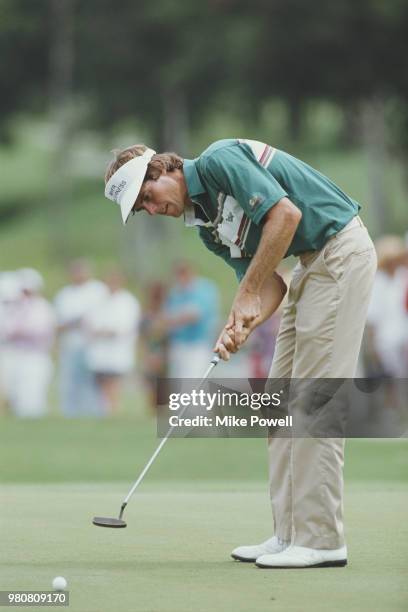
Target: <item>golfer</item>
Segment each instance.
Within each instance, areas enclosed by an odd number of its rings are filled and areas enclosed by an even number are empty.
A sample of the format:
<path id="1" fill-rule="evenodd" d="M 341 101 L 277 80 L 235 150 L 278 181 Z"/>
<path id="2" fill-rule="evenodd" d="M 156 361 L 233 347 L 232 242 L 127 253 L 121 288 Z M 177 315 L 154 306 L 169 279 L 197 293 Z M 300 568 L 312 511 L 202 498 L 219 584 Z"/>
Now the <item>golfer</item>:
<path id="1" fill-rule="evenodd" d="M 305 163 L 282 151 L 261 142 L 239 139 L 228 139 L 215 142 L 193 161 L 171 153 L 159 154 L 143 145 L 136 145 L 118 152 L 107 168 L 105 195 L 119 206 L 124 224 L 136 212 L 184 218 L 186 225 L 197 227 L 204 245 L 235 269 L 239 284 L 227 321 L 214 348 L 225 361 L 243 345 L 252 331 L 278 308 L 288 288 L 275 270 L 283 258 L 292 255 L 300 258 L 293 272 L 269 378 L 350 378 L 354 376 L 376 267 L 376 256 L 372 242 L 358 214 L 360 206 L 329 179 Z M 268 568 L 343 566 L 347 563 L 343 518 L 343 478 L 344 438 L 316 438 L 274 437 L 269 440 L 270 493 L 274 519 L 274 536 L 259 545 L 238 547 L 232 553 L 233 558 Z"/>

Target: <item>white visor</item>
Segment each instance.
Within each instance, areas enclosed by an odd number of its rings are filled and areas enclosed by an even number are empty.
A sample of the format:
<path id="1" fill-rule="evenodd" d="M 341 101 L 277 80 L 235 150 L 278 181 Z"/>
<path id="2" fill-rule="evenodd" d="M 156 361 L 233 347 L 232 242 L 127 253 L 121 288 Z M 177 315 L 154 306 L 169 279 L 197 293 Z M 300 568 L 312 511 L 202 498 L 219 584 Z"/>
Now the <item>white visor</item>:
<path id="1" fill-rule="evenodd" d="M 136 157 L 123 165 L 114 173 L 105 186 L 105 196 L 109 199 L 115 202 L 120 206 L 123 223 L 125 224 L 135 203 L 141 188 L 146 172 L 148 164 L 151 159 L 156 152 L 152 149 L 147 149 L 142 155 Z"/>

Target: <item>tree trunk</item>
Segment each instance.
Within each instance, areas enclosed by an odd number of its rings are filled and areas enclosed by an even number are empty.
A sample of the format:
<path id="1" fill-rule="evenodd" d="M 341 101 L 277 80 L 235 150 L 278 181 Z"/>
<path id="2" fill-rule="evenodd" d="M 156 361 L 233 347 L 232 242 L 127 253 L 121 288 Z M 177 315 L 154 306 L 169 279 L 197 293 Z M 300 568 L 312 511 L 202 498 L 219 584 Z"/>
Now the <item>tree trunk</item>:
<path id="1" fill-rule="evenodd" d="M 73 29 L 74 25 L 73 6 L 74 0 L 51 0 L 53 38 L 50 47 L 50 80 L 49 85 L 50 113 L 54 129 L 54 145 L 52 153 L 51 175 L 49 189 L 50 211 L 49 215 L 51 248 L 53 253 L 58 259 L 63 260 L 67 258 L 69 249 L 66 231 L 66 218 L 72 199 L 72 187 L 69 166 L 70 147 L 72 140 L 74 124 L 73 118 L 72 91 L 74 55 Z"/>
<path id="2" fill-rule="evenodd" d="M 374 230 L 377 235 L 382 234 L 390 230 L 392 226 L 391 211 L 391 204 L 388 197 L 388 192 L 386 184 L 386 171 L 388 163 L 388 154 L 386 142 L 386 130 L 384 106 L 384 101 L 382 97 L 378 96 L 364 102 L 362 109 L 362 138 L 367 158 L 368 166 L 369 199 L 373 210 Z"/>
<path id="3" fill-rule="evenodd" d="M 347 102 L 343 107 L 343 123 L 341 135 L 341 145 L 348 147 L 354 147 L 358 145 L 360 129 L 359 129 L 361 117 L 358 106 L 353 102 Z"/>
<path id="4" fill-rule="evenodd" d="M 292 98 L 287 101 L 288 107 L 288 135 L 292 143 L 297 143 L 300 141 L 302 128 L 303 110 L 303 106 L 301 102 L 298 98 Z"/>
<path id="5" fill-rule="evenodd" d="M 187 104 L 183 89 L 179 86 L 175 85 L 165 85 L 162 90 L 163 126 L 160 142 L 164 151 L 174 151 L 178 153 L 182 156 L 186 155 L 188 150 L 188 127 Z"/>
<path id="6" fill-rule="evenodd" d="M 131 226 L 125 230 L 125 236 L 121 243 L 121 260 L 128 273 L 136 280 L 145 284 L 152 280 L 160 274 L 164 278 L 172 262 L 184 256 L 182 243 L 183 219 L 176 220 L 158 216 L 152 219 L 146 214 L 140 213 L 130 222 Z M 188 148 L 188 131 L 187 108 L 186 100 L 182 88 L 172 85 L 163 87 L 161 91 L 163 115 L 160 131 L 157 135 L 158 152 L 168 151 L 177 153 L 181 156 L 187 156 Z"/>

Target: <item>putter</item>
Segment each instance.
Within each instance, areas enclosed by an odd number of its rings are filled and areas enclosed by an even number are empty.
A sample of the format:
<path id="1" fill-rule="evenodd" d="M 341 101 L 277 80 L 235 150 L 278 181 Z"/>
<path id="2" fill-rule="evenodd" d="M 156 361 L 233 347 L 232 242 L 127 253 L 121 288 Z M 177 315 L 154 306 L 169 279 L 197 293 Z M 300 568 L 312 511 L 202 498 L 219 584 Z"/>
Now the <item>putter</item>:
<path id="1" fill-rule="evenodd" d="M 97 526 L 112 528 L 125 528 L 127 525 L 122 517 L 125 509 L 129 501 L 163 447 L 171 435 L 174 428 L 172 425 L 169 429 L 165 437 L 161 441 L 157 448 L 132 487 L 121 505 L 119 516 L 118 518 L 100 517 L 94 517 L 92 523 Z M 200 383 L 200 387 L 211 373 L 214 367 L 218 364 L 220 357 L 215 353 Z M 186 405 L 179 415 L 181 417 L 187 408 Z"/>

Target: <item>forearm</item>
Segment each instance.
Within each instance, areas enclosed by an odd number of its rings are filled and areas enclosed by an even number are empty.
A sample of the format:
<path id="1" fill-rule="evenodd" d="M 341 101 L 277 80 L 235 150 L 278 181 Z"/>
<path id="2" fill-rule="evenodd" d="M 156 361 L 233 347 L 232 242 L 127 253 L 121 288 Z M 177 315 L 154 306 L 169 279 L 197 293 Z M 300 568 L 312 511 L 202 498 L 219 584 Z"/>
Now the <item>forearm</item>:
<path id="1" fill-rule="evenodd" d="M 280 275 L 275 272 L 270 278 L 266 279 L 261 290 L 259 297 L 259 311 L 257 316 L 253 320 L 251 324 L 245 330 L 241 339 L 243 343 L 250 332 L 269 318 L 279 307 L 287 291 L 286 284 Z M 234 341 L 234 332 L 231 325 L 232 321 L 231 316 L 228 324 L 224 328 L 221 333 L 214 348 L 215 352 L 216 350 L 224 360 L 229 358 L 229 352 L 236 352 L 238 348 Z"/>
<path id="2" fill-rule="evenodd" d="M 254 322 L 256 327 L 265 321 L 278 309 L 286 294 L 287 290 L 287 286 L 281 276 L 275 272 L 272 277 L 265 280 L 260 293 L 260 317 Z"/>
<path id="3" fill-rule="evenodd" d="M 271 279 L 278 265 L 285 255 L 291 243 L 301 218 L 301 213 L 287 198 L 283 198 L 270 212 L 265 222 L 260 242 L 256 252 L 240 285 L 239 293 L 252 293 L 260 295 L 262 291 L 263 286 L 267 279 Z"/>
<path id="4" fill-rule="evenodd" d="M 57 332 L 62 333 L 69 330 L 75 329 L 80 327 L 82 319 L 81 318 L 78 318 L 60 323 L 57 326 Z"/>
<path id="5" fill-rule="evenodd" d="M 171 315 L 164 317 L 164 321 L 167 327 L 172 330 L 190 324 L 194 323 L 199 320 L 200 314 L 197 310 L 193 309 L 185 310 L 176 315 Z"/>
<path id="6" fill-rule="evenodd" d="M 277 308 L 283 299 L 286 292 L 286 287 L 283 281 L 275 271 L 278 265 L 285 255 L 290 245 L 302 215 L 298 208 L 286 198 L 282 198 L 268 213 L 264 225 L 261 238 L 256 252 L 238 289 L 226 324 L 217 341 L 215 349 L 223 359 L 229 359 L 229 352 L 236 352 L 246 340 L 253 329 L 268 318 Z"/>

